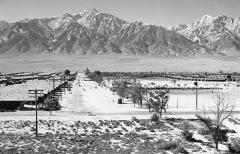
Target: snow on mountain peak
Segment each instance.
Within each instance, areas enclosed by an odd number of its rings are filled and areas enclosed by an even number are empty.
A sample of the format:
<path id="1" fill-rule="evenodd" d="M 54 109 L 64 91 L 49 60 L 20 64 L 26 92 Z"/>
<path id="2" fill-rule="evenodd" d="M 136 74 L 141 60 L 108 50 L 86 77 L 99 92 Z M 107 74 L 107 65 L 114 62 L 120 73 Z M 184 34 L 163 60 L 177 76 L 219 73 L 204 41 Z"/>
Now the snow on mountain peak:
<path id="1" fill-rule="evenodd" d="M 22 20 L 19 22 L 25 23 L 31 21 L 31 19 L 29 18 L 27 18 Z"/>
<path id="2" fill-rule="evenodd" d="M 96 9 L 94 8 L 92 9 L 84 10 L 78 13 L 79 14 L 82 16 L 86 16 L 85 17 L 90 15 L 94 15 L 100 12 Z"/>
<path id="3" fill-rule="evenodd" d="M 59 17 L 53 18 L 53 20 L 49 23 L 48 24 L 52 29 L 56 29 L 63 24 L 68 22 L 72 20 L 73 16 L 73 15 L 66 13 L 65 14 Z"/>
<path id="4" fill-rule="evenodd" d="M 202 18 L 196 21 L 197 24 L 206 24 L 211 23 L 213 19 L 212 16 L 208 15 L 204 15 Z"/>
<path id="5" fill-rule="evenodd" d="M 225 15 L 218 15 L 220 16 L 216 16 L 213 21 L 215 23 L 234 23 L 235 21 L 235 19 L 231 17 L 229 17 Z"/>
<path id="6" fill-rule="evenodd" d="M 174 26 L 175 27 L 169 27 L 169 29 L 182 35 L 183 35 L 194 42 L 196 42 L 201 45 L 203 45 L 213 50 L 222 50 L 239 44 L 240 46 L 240 23 L 235 19 L 231 17 L 229 17 L 225 15 L 221 15 L 214 17 L 212 17 L 208 15 L 204 15 L 204 16 L 197 20 L 191 24 Z"/>

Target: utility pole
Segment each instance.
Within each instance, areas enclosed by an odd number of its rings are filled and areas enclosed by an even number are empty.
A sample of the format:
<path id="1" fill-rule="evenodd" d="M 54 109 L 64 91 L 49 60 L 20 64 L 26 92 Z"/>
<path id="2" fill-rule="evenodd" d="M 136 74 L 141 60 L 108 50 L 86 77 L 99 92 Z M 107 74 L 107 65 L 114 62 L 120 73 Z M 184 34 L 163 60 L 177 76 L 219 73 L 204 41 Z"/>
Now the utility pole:
<path id="1" fill-rule="evenodd" d="M 195 81 L 194 84 L 196 87 L 196 111 L 198 108 L 198 81 Z"/>
<path id="2" fill-rule="evenodd" d="M 53 91 L 55 88 L 55 73 L 53 76 Z"/>
<path id="3" fill-rule="evenodd" d="M 59 81 L 63 81 L 63 85 L 64 84 L 66 80 L 66 76 L 64 74 L 63 76 L 63 80 L 60 76 L 60 79 L 56 79 L 55 77 L 55 73 L 52 77 L 52 79 L 49 79 L 53 81 L 53 91 L 55 88 L 55 82 L 59 80 Z M 68 79 L 67 78 L 67 80 L 68 80 Z"/>
<path id="4" fill-rule="evenodd" d="M 38 137 L 38 120 L 37 107 L 38 95 L 41 94 L 45 94 L 42 92 L 44 91 L 39 89 L 36 89 L 32 90 L 28 90 L 28 94 L 34 94 L 35 96 L 35 104 L 36 118 L 36 132 L 35 130 L 36 134 L 36 137 Z"/>
<path id="5" fill-rule="evenodd" d="M 177 110 L 178 108 L 178 96 L 177 98 Z"/>
<path id="6" fill-rule="evenodd" d="M 53 90 L 54 92 L 56 83 L 54 82 L 59 81 L 63 81 L 63 84 L 65 84 L 66 78 L 64 74 L 63 76 L 63 80 L 60 76 L 60 79 L 56 79 L 56 75 L 55 73 L 52 77 L 52 79 L 49 79 L 53 81 Z M 51 95 L 51 99 L 53 99 L 51 101 L 56 98 L 55 96 L 57 96 L 58 99 L 60 95 L 61 96 L 59 93 L 54 93 L 56 94 L 52 93 Z M 50 109 L 50 115 L 52 115 L 52 103 L 51 103 L 50 107 L 49 111 Z M 64 94 L 65 92 L 65 85 L 64 87 Z"/>
<path id="7" fill-rule="evenodd" d="M 55 88 L 55 75 L 57 74 L 53 74 L 52 79 L 49 79 L 53 81 L 53 91 Z M 50 103 L 50 107 L 49 112 L 50 110 L 50 115 L 52 115 L 52 103 Z M 51 99 L 53 98 L 52 95 L 54 94 L 49 95 L 51 96 Z M 53 100 L 51 100 L 51 101 L 52 101 Z"/>

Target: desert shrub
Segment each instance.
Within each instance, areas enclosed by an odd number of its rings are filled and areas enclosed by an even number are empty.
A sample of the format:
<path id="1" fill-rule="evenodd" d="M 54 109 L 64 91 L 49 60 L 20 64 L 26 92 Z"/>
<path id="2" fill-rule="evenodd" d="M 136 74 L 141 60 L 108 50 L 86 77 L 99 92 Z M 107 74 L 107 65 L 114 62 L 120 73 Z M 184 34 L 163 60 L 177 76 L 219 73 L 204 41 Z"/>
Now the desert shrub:
<path id="1" fill-rule="evenodd" d="M 193 141 L 194 140 L 193 137 L 193 133 L 188 131 L 189 130 L 185 130 L 181 133 L 182 135 L 186 141 Z"/>
<path id="2" fill-rule="evenodd" d="M 233 139 L 232 141 L 228 146 L 229 151 L 233 153 L 240 153 L 240 138 L 235 138 L 237 139 Z"/>
<path id="3" fill-rule="evenodd" d="M 198 131 L 199 134 L 202 135 L 210 135 L 210 131 L 206 128 L 200 128 Z"/>
<path id="4" fill-rule="evenodd" d="M 132 121 L 134 121 L 138 123 L 141 121 L 134 116 L 132 116 Z"/>
<path id="5" fill-rule="evenodd" d="M 159 148 L 163 150 L 171 150 L 176 149 L 178 145 L 177 142 L 167 141 L 162 141 L 164 142 L 160 143 Z"/>
<path id="6" fill-rule="evenodd" d="M 145 133 L 142 134 L 138 136 L 145 141 L 151 140 L 154 139 L 154 138 Z"/>
<path id="7" fill-rule="evenodd" d="M 152 132 L 156 132 L 154 128 L 152 128 L 148 131 Z"/>
<path id="8" fill-rule="evenodd" d="M 215 136 L 218 135 L 219 137 L 219 142 L 227 142 L 228 140 L 227 132 L 228 134 L 229 130 L 227 129 L 220 129 L 218 133 L 219 134 L 214 134 Z"/>
<path id="9" fill-rule="evenodd" d="M 144 127 L 148 124 L 149 124 L 149 120 L 141 120 L 140 123 L 140 125 Z"/>
<path id="10" fill-rule="evenodd" d="M 185 122 L 180 125 L 180 126 L 182 130 L 190 130 L 194 129 L 194 126 L 193 125 L 186 122 Z"/>
<path id="11" fill-rule="evenodd" d="M 146 130 L 146 128 L 141 126 L 142 127 L 135 127 L 139 129 L 139 131 L 144 130 Z"/>
<path id="12" fill-rule="evenodd" d="M 123 135 L 122 131 L 120 130 L 117 131 L 118 135 Z"/>
<path id="13" fill-rule="evenodd" d="M 131 121 L 125 120 L 122 122 L 127 126 L 133 126 L 135 124 Z"/>
<path id="14" fill-rule="evenodd" d="M 150 119 L 150 121 L 154 122 L 158 122 L 159 120 L 159 118 L 155 112 L 154 115 L 153 113 Z"/>
<path id="15" fill-rule="evenodd" d="M 129 133 L 125 133 L 124 136 L 125 137 L 130 139 L 131 140 L 139 138 L 138 137 L 138 135 L 136 131 L 130 131 Z"/>
<path id="16" fill-rule="evenodd" d="M 136 132 L 140 132 L 140 128 L 139 127 L 135 127 L 135 130 Z"/>
<path id="17" fill-rule="evenodd" d="M 195 130 L 195 127 L 191 124 L 189 124 L 186 120 L 180 119 L 171 118 L 171 119 L 166 120 L 170 123 L 168 124 L 170 124 L 175 127 L 181 130 Z"/>
<path id="18" fill-rule="evenodd" d="M 108 133 L 111 131 L 109 129 L 105 129 L 105 132 Z"/>
<path id="19" fill-rule="evenodd" d="M 184 154 L 188 154 L 188 151 L 181 146 L 179 144 L 177 147 L 173 152 L 175 154 L 180 154 L 178 153 Z"/>

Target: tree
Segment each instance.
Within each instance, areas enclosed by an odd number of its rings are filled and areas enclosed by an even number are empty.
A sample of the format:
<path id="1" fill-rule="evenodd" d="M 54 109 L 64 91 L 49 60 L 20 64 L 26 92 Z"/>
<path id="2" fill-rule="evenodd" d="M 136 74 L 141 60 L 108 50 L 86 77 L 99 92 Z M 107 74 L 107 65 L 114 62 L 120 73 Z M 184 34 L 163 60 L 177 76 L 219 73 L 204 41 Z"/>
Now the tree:
<path id="1" fill-rule="evenodd" d="M 91 73 L 89 69 L 87 68 L 85 71 L 85 75 L 89 75 Z"/>
<path id="2" fill-rule="evenodd" d="M 96 82 L 100 85 L 103 81 L 103 80 L 102 76 L 97 73 L 93 72 L 94 73 L 90 73 L 88 76 L 89 80 L 90 78 L 91 80 Z"/>
<path id="3" fill-rule="evenodd" d="M 172 81 L 174 84 L 175 87 L 177 81 L 175 80 L 177 79 L 173 79 Z"/>
<path id="4" fill-rule="evenodd" d="M 129 88 L 128 92 L 130 96 L 131 97 L 134 104 L 135 106 L 135 103 L 139 103 L 137 104 L 140 105 L 142 108 L 143 104 L 143 100 L 145 100 L 144 95 L 145 93 L 146 95 L 146 89 L 143 88 L 141 84 L 135 84 L 133 85 Z"/>
<path id="5" fill-rule="evenodd" d="M 227 99 L 225 95 L 221 94 L 217 94 L 216 97 L 215 105 L 216 105 L 215 109 L 211 112 L 213 116 L 211 117 L 204 112 L 204 116 L 202 116 L 198 114 L 196 114 L 196 116 L 199 120 L 203 122 L 210 132 L 210 133 L 215 144 L 215 147 L 217 151 L 218 149 L 218 143 L 222 141 L 227 141 L 227 135 L 225 135 L 229 132 L 225 130 L 227 129 L 223 129 L 223 122 L 229 117 L 233 115 L 235 107 L 235 105 L 230 103 L 229 99 Z"/>
<path id="6" fill-rule="evenodd" d="M 44 102 L 44 110 L 49 111 L 53 111 L 62 109 L 61 108 L 61 107 L 58 100 L 57 99 L 53 99 L 49 97 L 47 97 Z"/>
<path id="7" fill-rule="evenodd" d="M 145 95 L 146 91 L 139 82 L 138 84 L 134 84 L 130 87 L 129 92 L 130 97 L 131 97 L 134 104 L 137 103 L 142 107 L 144 98 L 144 93 Z"/>
<path id="8" fill-rule="evenodd" d="M 65 69 L 67 70 L 64 71 L 64 75 L 69 76 L 70 76 L 70 70 Z"/>
<path id="9" fill-rule="evenodd" d="M 169 98 L 168 94 L 167 96 L 168 91 L 158 91 L 154 92 L 150 92 L 149 95 L 150 96 L 149 101 L 150 109 L 151 107 L 156 114 L 157 114 L 160 119 L 162 119 L 162 114 L 163 110 L 165 113 L 167 109 L 167 105 Z"/>
<path id="10" fill-rule="evenodd" d="M 113 86 L 112 90 L 117 93 L 120 97 L 120 98 L 124 100 L 124 98 L 127 94 L 127 90 L 128 86 L 129 83 L 127 81 L 123 80 L 115 81 L 117 80 L 113 81 L 112 86 Z"/>
<path id="11" fill-rule="evenodd" d="M 227 81 L 232 81 L 232 77 L 229 73 L 227 76 Z"/>
<path id="12" fill-rule="evenodd" d="M 100 76 L 101 74 L 102 73 L 98 70 L 94 71 L 93 73 Z"/>
<path id="13" fill-rule="evenodd" d="M 151 108 L 149 100 L 149 94 L 147 90 L 145 92 L 145 99 L 147 103 L 146 105 L 150 113 L 151 109 Z"/>
<path id="14" fill-rule="evenodd" d="M 134 88 L 132 87 L 133 88 L 129 89 L 129 93 L 132 101 L 134 105 L 134 109 L 135 107 L 136 102 L 137 104 L 137 95 Z"/>

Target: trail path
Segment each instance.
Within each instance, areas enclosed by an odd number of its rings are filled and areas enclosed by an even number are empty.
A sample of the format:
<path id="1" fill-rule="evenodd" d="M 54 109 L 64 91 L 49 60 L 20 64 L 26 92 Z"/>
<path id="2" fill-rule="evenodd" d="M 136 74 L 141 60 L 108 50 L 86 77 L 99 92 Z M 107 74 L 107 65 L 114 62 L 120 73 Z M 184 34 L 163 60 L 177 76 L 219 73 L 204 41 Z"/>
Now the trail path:
<path id="1" fill-rule="evenodd" d="M 87 112 L 103 114 L 115 114 L 132 113 L 142 111 L 146 111 L 146 109 L 137 108 L 139 107 L 134 108 L 133 104 L 127 100 L 126 99 L 124 104 L 117 104 L 117 100 L 119 97 L 111 91 L 110 90 L 110 89 L 106 87 L 100 86 L 95 82 L 94 81 L 90 81 L 83 73 L 79 73 L 76 79 L 73 83 L 72 91 L 68 92 L 64 95 L 63 96 L 63 100 L 60 102 L 62 107 L 62 111 L 73 112 L 78 112 L 87 113 Z"/>

